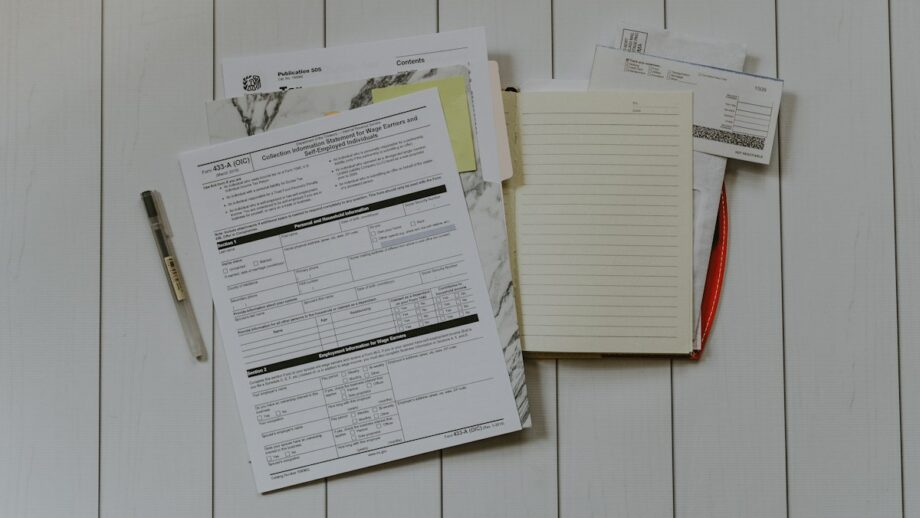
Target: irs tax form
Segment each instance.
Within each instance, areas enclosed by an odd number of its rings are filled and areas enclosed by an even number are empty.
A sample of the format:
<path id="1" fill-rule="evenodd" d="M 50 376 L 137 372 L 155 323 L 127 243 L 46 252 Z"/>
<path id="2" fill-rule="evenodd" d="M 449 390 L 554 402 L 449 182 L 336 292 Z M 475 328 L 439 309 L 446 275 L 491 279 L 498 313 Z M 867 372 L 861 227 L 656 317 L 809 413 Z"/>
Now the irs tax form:
<path id="1" fill-rule="evenodd" d="M 266 491 L 521 429 L 521 425 L 492 312 L 467 208 L 436 89 L 427 90 L 378 104 L 186 153 L 180 157 L 258 490 Z"/>
<path id="2" fill-rule="evenodd" d="M 253 114 L 240 113 L 231 105 L 235 100 L 224 101 L 223 114 L 209 111 L 209 125 L 222 139 L 239 134 L 223 130 L 236 126 L 239 130 L 240 117 L 251 120 L 245 124 L 258 132 L 302 121 L 308 113 L 310 118 L 332 111 L 338 112 L 371 104 L 376 89 L 402 84 L 406 85 L 438 79 L 451 68 L 462 67 L 468 72 L 469 107 L 474 136 L 476 170 L 461 173 L 461 182 L 464 187 L 490 295 L 493 313 L 504 345 L 509 377 L 515 390 L 522 422 L 530 426 L 530 414 L 515 297 L 507 245 L 508 241 L 501 190 L 502 172 L 498 154 L 493 99 L 491 73 L 487 59 L 485 29 L 477 27 L 388 40 L 359 43 L 350 45 L 226 59 L 222 61 L 224 94 L 257 108 Z M 326 108 L 318 114 L 312 109 L 320 106 Z M 250 127 L 253 121 L 262 128 Z"/>

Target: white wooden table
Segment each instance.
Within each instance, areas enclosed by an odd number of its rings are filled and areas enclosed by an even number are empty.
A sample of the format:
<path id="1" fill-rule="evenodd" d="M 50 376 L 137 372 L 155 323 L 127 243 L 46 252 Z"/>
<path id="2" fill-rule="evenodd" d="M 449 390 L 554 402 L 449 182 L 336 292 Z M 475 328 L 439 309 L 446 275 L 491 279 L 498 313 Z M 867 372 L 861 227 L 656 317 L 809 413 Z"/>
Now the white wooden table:
<path id="1" fill-rule="evenodd" d="M 913 0 L 476 0 L 0 0 L 0 516 L 196 517 L 201 516 L 366 516 L 920 517 L 920 155 L 920 2 Z M 676 360 L 528 361 L 527 373 L 536 427 L 523 433 L 262 496 L 255 491 L 219 338 L 215 336 L 208 290 L 175 155 L 207 142 L 202 101 L 221 95 L 218 62 L 225 56 L 332 45 L 484 24 L 507 85 L 540 78 L 586 78 L 597 36 L 622 19 L 748 44 L 748 71 L 785 78 L 779 150 L 768 168 L 732 163 L 727 178 L 732 230 L 723 304 L 704 360 L 697 364 Z M 170 211 L 182 263 L 213 355 L 210 363 L 193 364 L 182 338 L 140 205 L 139 192 L 150 188 L 161 189 Z"/>

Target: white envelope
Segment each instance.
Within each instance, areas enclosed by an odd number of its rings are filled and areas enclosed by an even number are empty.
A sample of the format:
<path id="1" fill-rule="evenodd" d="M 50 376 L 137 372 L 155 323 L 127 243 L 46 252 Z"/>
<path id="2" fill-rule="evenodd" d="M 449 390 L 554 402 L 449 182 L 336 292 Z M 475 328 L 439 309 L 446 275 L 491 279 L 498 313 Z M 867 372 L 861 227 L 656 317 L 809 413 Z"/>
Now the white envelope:
<path id="1" fill-rule="evenodd" d="M 695 150 L 711 154 L 763 164 L 769 163 L 777 125 L 783 84 L 781 80 L 648 54 L 644 55 L 609 47 L 597 46 L 589 89 L 647 89 L 692 91 L 694 95 L 693 137 Z"/>
<path id="2" fill-rule="evenodd" d="M 641 53 L 649 52 L 658 55 L 700 63 L 739 71 L 743 69 L 746 53 L 744 45 L 723 41 L 703 39 L 661 29 L 655 29 L 632 23 L 620 23 L 609 39 L 600 41 L 601 44 Z M 726 162 L 725 158 L 694 151 L 694 259 L 693 272 L 694 294 L 694 316 L 697 323 L 694 348 L 701 348 L 699 327 L 700 309 L 708 269 L 709 259 L 719 206 Z"/>

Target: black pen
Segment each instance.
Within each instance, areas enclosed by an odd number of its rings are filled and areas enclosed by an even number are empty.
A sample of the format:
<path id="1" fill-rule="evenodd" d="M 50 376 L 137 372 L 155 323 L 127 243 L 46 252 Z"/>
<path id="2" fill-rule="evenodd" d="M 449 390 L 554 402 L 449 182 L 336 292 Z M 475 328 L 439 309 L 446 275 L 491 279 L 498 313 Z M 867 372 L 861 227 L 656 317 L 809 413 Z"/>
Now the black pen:
<path id="1" fill-rule="evenodd" d="M 159 194 L 155 191 L 143 191 L 141 195 L 157 247 L 160 253 L 162 263 L 184 333 L 192 355 L 198 360 L 207 360 L 207 353 L 187 290 L 183 280 L 170 238 L 171 232 Z"/>

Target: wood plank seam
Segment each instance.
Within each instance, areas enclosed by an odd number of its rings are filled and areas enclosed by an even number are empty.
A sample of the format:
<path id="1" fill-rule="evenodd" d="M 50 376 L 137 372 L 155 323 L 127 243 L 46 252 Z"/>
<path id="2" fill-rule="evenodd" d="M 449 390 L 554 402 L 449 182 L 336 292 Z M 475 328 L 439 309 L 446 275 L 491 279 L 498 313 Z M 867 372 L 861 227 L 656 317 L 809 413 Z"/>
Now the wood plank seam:
<path id="1" fill-rule="evenodd" d="M 907 512 L 905 478 L 904 429 L 902 383 L 901 349 L 902 345 L 901 324 L 901 303 L 900 282 L 898 224 L 898 205 L 897 176 L 898 168 L 896 151 L 895 98 L 894 53 L 892 38 L 892 25 L 891 2 L 888 0 L 888 10 L 887 14 L 888 28 L 888 55 L 890 120 L 892 169 L 892 212 L 894 247 L 894 279 L 896 327 L 895 331 L 898 385 L 897 395 L 898 405 L 900 468 L 901 498 L 901 516 L 906 518 Z"/>
<path id="2" fill-rule="evenodd" d="M 100 7 L 99 39 L 100 43 L 99 102 L 99 180 L 100 189 L 98 201 L 100 210 L 99 221 L 99 262 L 98 297 L 98 357 L 97 374 L 98 378 L 97 395 L 97 468 L 96 472 L 97 494 L 97 517 L 101 518 L 102 500 L 102 446 L 103 360 L 103 274 L 104 226 L 105 217 L 104 188 L 105 126 L 104 122 L 105 90 L 105 4 L 104 0 L 100 0 Z"/>
<path id="3" fill-rule="evenodd" d="M 782 348 L 783 411 L 785 483 L 785 497 L 786 517 L 790 515 L 789 489 L 788 408 L 786 360 L 786 327 L 785 296 L 783 240 L 782 195 L 782 126 L 781 121 L 783 114 L 782 109 L 778 116 L 776 135 L 778 188 L 779 214 L 778 229 L 779 227 L 780 281 L 781 328 Z M 780 78 L 779 27 L 779 13 L 778 0 L 774 0 L 774 54 L 775 62 L 774 67 L 776 77 Z"/>
<path id="4" fill-rule="evenodd" d="M 557 517 L 562 517 L 561 473 L 560 452 L 560 439 L 559 386 L 559 361 L 554 359 L 553 364 L 555 375 L 555 407 L 556 412 L 555 417 L 556 438 L 555 442 L 556 458 L 556 502 L 557 506 L 556 513 Z M 555 60 L 555 0 L 550 0 L 550 63 L 550 77 L 556 79 Z"/>

